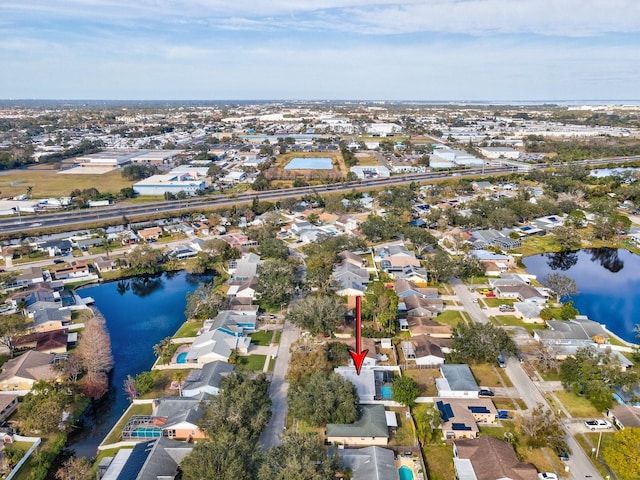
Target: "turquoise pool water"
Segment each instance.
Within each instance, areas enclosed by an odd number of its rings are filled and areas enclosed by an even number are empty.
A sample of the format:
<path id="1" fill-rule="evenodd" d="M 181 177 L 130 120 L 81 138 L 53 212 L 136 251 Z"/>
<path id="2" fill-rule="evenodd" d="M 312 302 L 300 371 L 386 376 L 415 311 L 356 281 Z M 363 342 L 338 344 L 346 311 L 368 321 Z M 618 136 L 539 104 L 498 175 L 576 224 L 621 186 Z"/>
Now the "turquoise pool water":
<path id="1" fill-rule="evenodd" d="M 399 474 L 400 480 L 414 480 L 414 478 L 412 470 L 408 467 L 404 465 L 399 468 Z"/>
<path id="2" fill-rule="evenodd" d="M 392 388 L 389 386 L 381 386 L 380 389 L 382 398 L 385 399 L 392 399 L 393 395 L 392 392 Z"/>
<path id="3" fill-rule="evenodd" d="M 186 362 L 187 352 L 180 352 L 176 358 L 176 363 L 181 364 L 188 363 Z"/>

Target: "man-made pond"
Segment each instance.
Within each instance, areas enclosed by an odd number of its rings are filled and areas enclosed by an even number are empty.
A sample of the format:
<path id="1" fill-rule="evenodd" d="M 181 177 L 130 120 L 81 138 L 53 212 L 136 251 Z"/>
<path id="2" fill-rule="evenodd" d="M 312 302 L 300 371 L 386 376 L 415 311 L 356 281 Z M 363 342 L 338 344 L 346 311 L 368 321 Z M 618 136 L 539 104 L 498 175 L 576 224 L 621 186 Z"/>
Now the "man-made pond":
<path id="1" fill-rule="evenodd" d="M 572 299 L 576 308 L 591 319 L 605 325 L 607 329 L 627 341 L 638 343 L 634 329 L 635 325 L 640 323 L 639 307 L 640 303 L 640 257 L 626 250 L 607 248 L 599 248 L 553 254 L 543 254 L 524 258 L 523 262 L 528 272 L 536 275 L 538 280 L 544 284 L 545 277 L 552 272 L 558 272 L 574 279 L 578 292 Z"/>
<path id="2" fill-rule="evenodd" d="M 84 415 L 82 428 L 70 437 L 69 448 L 75 450 L 77 455 L 92 458 L 95 454 L 98 446 L 129 405 L 123 386 L 124 381 L 129 374 L 133 376 L 150 369 L 156 359 L 152 347 L 165 337 L 173 335 L 185 320 L 184 313 L 187 293 L 195 290 L 201 281 L 210 281 L 211 277 L 189 275 L 184 272 L 174 272 L 152 277 L 139 277 L 83 288 L 78 292 L 81 297 L 94 297 L 96 306 L 106 319 L 107 329 L 110 335 L 114 361 L 110 390 L 106 399 L 99 401 L 95 410 Z"/>

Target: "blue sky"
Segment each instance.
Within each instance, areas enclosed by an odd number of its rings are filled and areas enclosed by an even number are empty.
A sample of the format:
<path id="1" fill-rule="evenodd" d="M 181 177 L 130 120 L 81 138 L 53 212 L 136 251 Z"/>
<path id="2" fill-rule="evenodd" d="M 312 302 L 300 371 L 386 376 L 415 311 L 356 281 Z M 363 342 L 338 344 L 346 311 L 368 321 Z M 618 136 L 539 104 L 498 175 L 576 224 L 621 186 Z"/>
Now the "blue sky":
<path id="1" fill-rule="evenodd" d="M 636 0 L 133 0 L 0 0 L 0 98 L 107 99 L 316 99 L 475 100 L 640 99 L 640 2 Z"/>

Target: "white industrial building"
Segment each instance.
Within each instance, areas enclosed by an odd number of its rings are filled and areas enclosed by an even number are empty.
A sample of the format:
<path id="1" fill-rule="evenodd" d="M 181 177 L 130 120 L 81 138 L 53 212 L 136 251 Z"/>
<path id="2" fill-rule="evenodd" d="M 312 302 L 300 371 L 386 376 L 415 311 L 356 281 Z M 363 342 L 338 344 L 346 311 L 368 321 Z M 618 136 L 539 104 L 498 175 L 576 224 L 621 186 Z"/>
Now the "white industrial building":
<path id="1" fill-rule="evenodd" d="M 430 158 L 430 165 L 434 168 L 447 168 L 446 166 L 434 167 L 433 162 L 450 162 L 457 166 L 481 166 L 484 164 L 484 160 L 474 156 L 462 150 L 448 149 L 436 149 Z"/>
<path id="2" fill-rule="evenodd" d="M 402 126 L 392 123 L 385 123 L 381 122 L 379 123 L 375 123 L 369 124 L 367 128 L 367 132 L 373 135 L 386 136 L 391 135 L 402 132 Z"/>
<path id="3" fill-rule="evenodd" d="M 180 192 L 184 192 L 189 195 L 194 195 L 206 188 L 206 183 L 204 179 L 188 173 L 171 173 L 161 175 L 154 175 L 148 178 L 134 184 L 133 189 L 138 195 L 163 195 L 166 193 L 176 194 Z"/>
<path id="4" fill-rule="evenodd" d="M 180 150 L 161 150 L 117 149 L 110 149 L 101 152 L 80 156 L 74 161 L 84 167 L 105 167 L 118 168 L 132 163 L 145 164 L 168 164 L 184 151 Z"/>
<path id="5" fill-rule="evenodd" d="M 390 170 L 384 166 L 379 165 L 377 166 L 355 166 L 350 168 L 350 172 L 354 172 L 359 179 L 374 178 L 386 178 L 390 177 Z"/>
<path id="6" fill-rule="evenodd" d="M 497 159 L 501 158 L 517 160 L 519 158 L 520 152 L 516 149 L 505 147 L 481 147 L 480 152 L 486 157 L 490 159 Z"/>

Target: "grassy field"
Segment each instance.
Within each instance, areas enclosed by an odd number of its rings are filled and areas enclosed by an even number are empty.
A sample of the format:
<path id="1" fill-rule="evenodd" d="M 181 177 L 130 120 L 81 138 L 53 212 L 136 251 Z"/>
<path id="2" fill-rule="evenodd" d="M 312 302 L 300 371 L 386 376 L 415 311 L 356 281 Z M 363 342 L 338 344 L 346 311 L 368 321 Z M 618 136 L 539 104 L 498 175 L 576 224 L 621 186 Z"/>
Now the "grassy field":
<path id="1" fill-rule="evenodd" d="M 460 311 L 452 310 L 446 310 L 433 319 L 440 323 L 441 323 L 455 327 L 459 322 L 463 320 L 463 317 Z"/>
<path id="2" fill-rule="evenodd" d="M 513 315 L 498 315 L 494 317 L 491 317 L 492 323 L 504 326 L 514 326 L 521 327 L 525 329 L 532 335 L 534 330 L 538 330 L 546 328 L 546 325 L 541 323 L 528 323 L 524 322 L 519 318 Z"/>
<path id="3" fill-rule="evenodd" d="M 597 410 L 586 398 L 578 396 L 572 392 L 562 390 L 554 392 L 559 400 L 573 417 L 581 418 L 594 417 L 601 417 L 602 413 Z"/>
<path id="4" fill-rule="evenodd" d="M 489 307 L 498 307 L 501 305 L 507 305 L 512 306 L 515 301 L 514 299 L 504 299 L 492 297 L 483 297 L 482 301 L 483 300 L 485 304 Z"/>
<path id="5" fill-rule="evenodd" d="M 435 384 L 435 379 L 440 377 L 440 373 L 438 369 L 412 369 L 410 370 L 403 370 L 403 375 L 413 378 L 417 383 L 419 387 L 421 396 L 437 396 L 437 390 Z"/>
<path id="6" fill-rule="evenodd" d="M 277 330 L 275 333 L 275 337 L 273 339 L 273 343 L 275 344 L 279 344 L 281 338 L 282 332 L 281 330 Z"/>
<path id="7" fill-rule="evenodd" d="M 267 330 L 262 330 L 249 334 L 249 335 L 253 344 L 259 346 L 269 346 L 274 332 Z"/>
<path id="8" fill-rule="evenodd" d="M 134 182 L 126 179 L 116 170 L 103 174 L 59 174 L 57 170 L 40 169 L 32 167 L 25 169 L 4 171 L 0 176 L 0 190 L 4 196 L 16 196 L 26 193 L 27 186 L 33 186 L 32 198 L 42 198 L 68 196 L 72 190 L 77 189 L 97 188 L 102 193 L 110 192 L 117 193 L 121 188 L 131 187 Z"/>
<path id="9" fill-rule="evenodd" d="M 178 395 L 178 390 L 170 390 L 170 387 L 173 380 L 178 380 L 183 381 L 192 369 L 172 369 L 168 370 L 150 370 L 154 380 L 154 384 L 151 390 L 140 397 L 146 399 L 152 399 L 165 396 Z"/>
<path id="10" fill-rule="evenodd" d="M 203 326 L 204 321 L 188 321 L 183 324 L 173 336 L 174 338 L 195 337 L 197 333 Z"/>
<path id="11" fill-rule="evenodd" d="M 358 165 L 361 166 L 378 166 L 378 162 L 376 158 L 373 156 L 368 155 L 364 156 L 357 156 Z"/>
<path id="12" fill-rule="evenodd" d="M 470 365 L 470 368 L 478 384 L 482 386 L 491 387 L 501 387 L 502 383 L 500 382 L 500 378 L 496 370 L 492 365 L 486 364 L 476 364 L 474 365 Z"/>
<path id="13" fill-rule="evenodd" d="M 453 450 L 451 445 L 435 445 L 427 444 L 423 446 L 423 454 L 426 461 L 426 465 L 428 473 L 429 480 L 450 480 L 456 478 L 455 470 L 453 464 Z"/>
<path id="14" fill-rule="evenodd" d="M 405 415 L 406 408 L 389 408 L 389 410 L 395 412 L 398 423 L 397 431 L 392 436 L 389 445 L 394 446 L 413 446 L 415 442 L 415 433 L 412 420 L 407 419 Z"/>
<path id="15" fill-rule="evenodd" d="M 259 372 L 263 370 L 266 359 L 266 355 L 258 354 L 251 354 L 253 355 L 239 357 L 239 364 L 248 370 L 253 371 Z"/>

